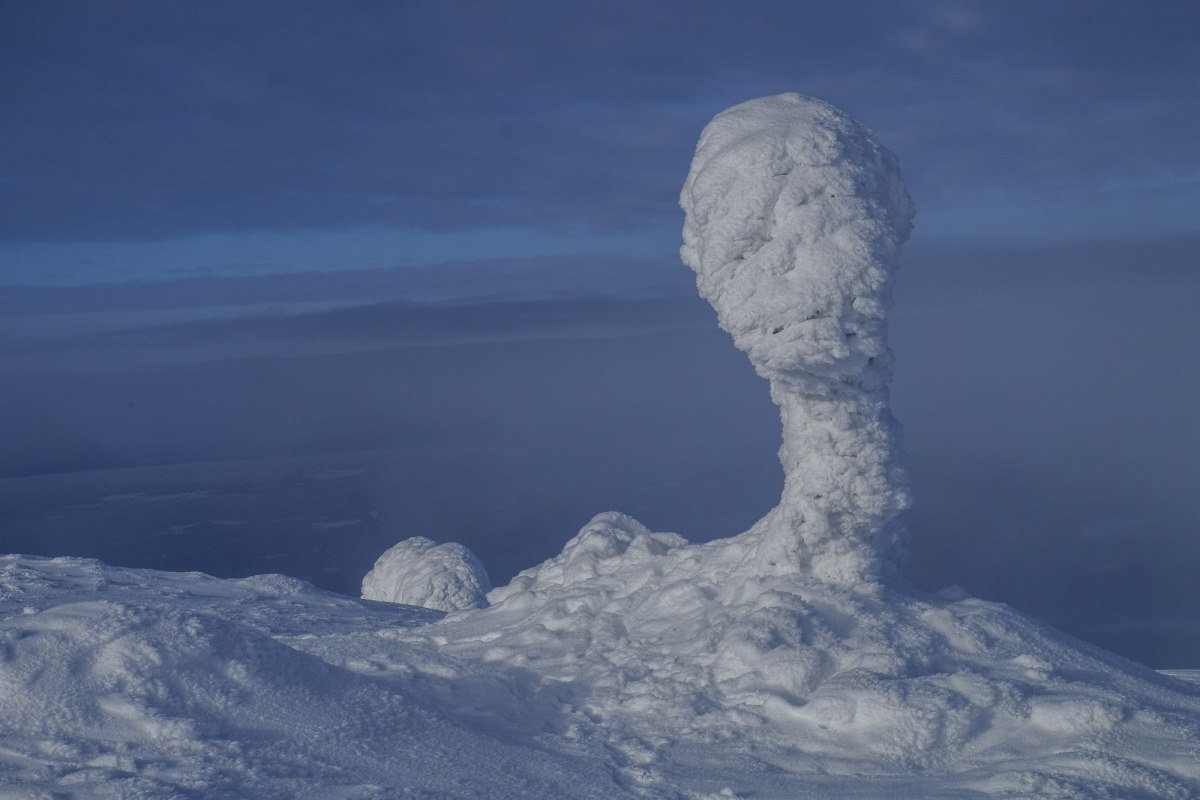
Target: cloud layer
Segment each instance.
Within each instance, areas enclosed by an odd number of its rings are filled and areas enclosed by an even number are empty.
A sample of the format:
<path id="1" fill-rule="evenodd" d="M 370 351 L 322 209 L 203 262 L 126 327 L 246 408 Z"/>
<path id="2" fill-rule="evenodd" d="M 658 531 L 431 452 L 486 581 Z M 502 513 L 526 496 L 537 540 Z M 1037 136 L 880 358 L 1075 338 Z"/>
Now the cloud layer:
<path id="1" fill-rule="evenodd" d="M 914 2 L 764 2 L 741 8 L 718 3 L 402 3 L 338 7 L 315 3 L 208 3 L 186 7 L 138 2 L 27 4 L 8 10 L 0 44 L 0 68 L 7 77 L 0 137 L 0 236 L 7 240 L 137 240 L 231 231 L 379 226 L 452 232 L 504 225 L 544 230 L 624 231 L 677 223 L 676 196 L 697 132 L 716 110 L 749 97 L 796 90 L 825 98 L 867 123 L 902 160 L 906 178 L 936 236 L 1046 238 L 1111 230 L 1154 232 L 1195 227 L 1183 209 L 1200 194 L 1200 111 L 1188 100 L 1200 61 L 1195 45 L 1200 15 L 1190 4 L 1055 3 L 957 4 Z M 954 211 L 964 205 L 982 210 L 974 218 Z"/>

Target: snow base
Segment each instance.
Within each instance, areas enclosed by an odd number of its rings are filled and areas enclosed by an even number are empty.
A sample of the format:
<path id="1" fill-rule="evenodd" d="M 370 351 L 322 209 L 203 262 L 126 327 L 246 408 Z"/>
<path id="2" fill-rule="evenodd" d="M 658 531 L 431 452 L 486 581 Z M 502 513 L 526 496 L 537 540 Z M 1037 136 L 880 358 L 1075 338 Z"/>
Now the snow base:
<path id="1" fill-rule="evenodd" d="M 624 514 L 600 514 L 554 558 L 491 593 L 489 609 L 445 620 L 414 632 L 455 657 L 522 670 L 574 687 L 579 710 L 617 737 L 616 746 L 644 770 L 674 773 L 674 759 L 713 758 L 748 769 L 772 768 L 797 776 L 889 777 L 921 775 L 929 786 L 953 786 L 989 797 L 1196 797 L 1200 791 L 1200 692 L 1168 677 L 1063 635 L 1002 605 L 956 595 L 923 595 L 873 583 L 856 589 L 782 570 L 763 573 L 751 535 L 691 546 L 674 534 L 653 533 Z"/>

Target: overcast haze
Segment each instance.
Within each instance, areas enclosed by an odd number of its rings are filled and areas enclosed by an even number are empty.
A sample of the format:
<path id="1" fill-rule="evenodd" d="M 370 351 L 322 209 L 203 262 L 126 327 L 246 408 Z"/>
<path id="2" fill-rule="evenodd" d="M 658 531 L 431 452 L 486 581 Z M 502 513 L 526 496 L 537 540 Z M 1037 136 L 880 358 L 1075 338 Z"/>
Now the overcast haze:
<path id="1" fill-rule="evenodd" d="M 1200 666 L 1200 599 L 1197 595 L 1200 424 L 1194 414 L 1200 271 L 1200 104 L 1196 104 L 1200 11 L 1193 3 L 951 3 L 553 4 L 71 3 L 5 4 L 0 35 L 0 425 L 0 551 L 101 556 L 116 563 L 232 574 L 280 570 L 350 593 L 377 553 L 407 535 L 461 541 L 477 551 L 498 581 L 556 551 L 593 513 L 614 508 L 696 540 L 740 533 L 779 498 L 778 419 L 762 382 L 729 343 L 678 261 L 678 193 L 700 129 L 716 111 L 747 98 L 793 90 L 825 98 L 867 124 L 898 157 L 918 209 L 917 228 L 903 258 L 893 319 L 896 412 L 904 426 L 915 492 L 909 577 L 926 589 L 956 583 L 1155 666 Z"/>

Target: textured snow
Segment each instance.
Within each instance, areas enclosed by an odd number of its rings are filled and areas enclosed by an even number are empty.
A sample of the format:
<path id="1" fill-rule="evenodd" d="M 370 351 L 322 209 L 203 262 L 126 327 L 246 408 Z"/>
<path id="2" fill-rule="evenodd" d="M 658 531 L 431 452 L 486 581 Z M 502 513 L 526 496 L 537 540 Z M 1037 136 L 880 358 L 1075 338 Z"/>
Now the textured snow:
<path id="1" fill-rule="evenodd" d="M 998 605 L 961 597 L 918 597 L 890 590 L 875 598 L 836 585 L 801 582 L 793 587 L 728 605 L 710 602 L 714 575 L 691 590 L 659 569 L 712 553 L 648 531 L 623 515 L 607 514 L 592 523 L 545 569 L 542 599 L 522 579 L 495 608 L 453 615 L 338 596 L 279 575 L 238 580 L 117 568 L 89 560 L 0 556 L 0 797 L 143 798 L 721 798 L 1200 798 L 1200 686 L 1163 676 L 1067 638 Z"/>
<path id="2" fill-rule="evenodd" d="M 681 258 L 696 272 L 699 291 L 717 310 L 719 323 L 770 384 L 771 396 L 782 412 L 785 485 L 780 505 L 754 530 L 762 558 L 770 567 L 781 561 L 831 580 L 854 583 L 874 578 L 894 554 L 902 534 L 893 519 L 908 503 L 907 487 L 896 454 L 897 431 L 889 410 L 887 388 L 891 358 L 886 339 L 886 312 L 890 304 L 892 274 L 914 212 L 894 158 L 867 129 L 824 102 L 792 93 L 746 102 L 717 115 L 703 131 L 680 199 L 685 215 Z"/>
<path id="3" fill-rule="evenodd" d="M 857 780 L 903 786 L 918 792 L 951 791 L 986 797 L 1195 797 L 1200 789 L 1200 694 L 1180 682 L 1079 642 L 1005 607 L 949 592 L 944 596 L 922 595 L 890 585 L 847 586 L 808 575 L 759 574 L 751 537 L 688 546 L 673 534 L 654 534 L 623 514 L 600 514 L 554 558 L 489 594 L 490 608 L 412 631 L 459 658 L 523 669 L 577 688 L 580 709 L 615 736 L 613 748 L 643 772 L 643 786 L 667 791 L 687 769 L 700 776 L 712 763 L 740 773 L 779 769 L 819 796 L 884 797 L 888 792 L 857 794 Z M 760 792 L 751 779 L 724 779 L 737 791 Z"/>
<path id="4" fill-rule="evenodd" d="M 443 611 L 454 611 L 482 607 L 485 603 L 484 598 L 491 585 L 484 567 L 470 550 L 458 543 L 437 544 L 425 537 L 414 537 L 399 542 L 380 556 L 372 569 L 362 580 L 361 595 L 364 599 L 412 605 Z"/>
<path id="5" fill-rule="evenodd" d="M 0 798 L 257 798 L 490 798 L 633 797 L 613 784 L 613 770 L 603 748 L 561 738 L 545 728 L 554 722 L 532 681 L 517 687 L 503 675 L 480 677 L 473 668 L 395 640 L 396 629 L 437 620 L 438 612 L 342 597 L 277 574 L 240 580 L 116 568 L 85 559 L 0 556 Z M 482 720 L 475 704 L 495 710 Z"/>
<path id="6" fill-rule="evenodd" d="M 1164 675 L 1082 643 L 1007 608 L 952 589 L 933 596 L 913 591 L 892 571 L 901 537 L 894 515 L 908 501 L 887 401 L 888 357 L 884 316 L 892 267 L 913 213 L 893 160 L 863 128 L 822 102 L 785 94 L 747 103 L 717 116 L 704 132 L 685 189 L 685 258 L 733 339 L 767 380 L 783 419 L 784 492 L 779 505 L 747 532 L 696 545 L 613 511 L 596 516 L 554 557 L 487 593 L 487 607 L 472 609 L 487 582 L 466 550 L 411 539 L 386 552 L 364 582 L 364 594 L 452 608 L 454 614 L 334 595 L 281 575 L 235 581 L 110 567 L 87 560 L 0 557 L 0 797 L 157 798 L 778 798 L 1131 798 L 1200 798 L 1200 689 L 1191 673 Z"/>

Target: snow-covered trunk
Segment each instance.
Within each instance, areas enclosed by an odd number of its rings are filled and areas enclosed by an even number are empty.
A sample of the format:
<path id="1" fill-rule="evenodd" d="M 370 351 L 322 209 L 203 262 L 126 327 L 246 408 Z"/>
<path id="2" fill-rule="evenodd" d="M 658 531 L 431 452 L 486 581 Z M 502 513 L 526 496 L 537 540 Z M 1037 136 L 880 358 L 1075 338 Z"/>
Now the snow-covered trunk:
<path id="1" fill-rule="evenodd" d="M 894 517 L 908 504 L 907 484 L 896 455 L 896 431 L 886 401 L 852 389 L 829 397 L 773 392 L 782 416 L 783 440 L 779 454 L 786 476 L 780 504 L 759 526 L 764 537 L 759 553 L 788 565 L 801 566 L 816 577 L 835 582 L 860 582 L 876 578 L 896 559 L 902 532 Z"/>
<path id="2" fill-rule="evenodd" d="M 895 517 L 908 503 L 908 491 L 898 456 L 898 429 L 890 413 L 887 384 L 890 378 L 885 315 L 890 302 L 890 281 L 901 244 L 910 232 L 913 209 L 894 158 L 867 129 L 824 102 L 792 93 L 745 102 L 714 117 L 702 134 L 680 201 L 686 213 L 682 258 L 696 273 L 700 293 L 715 306 L 720 323 L 770 384 L 772 397 L 781 410 L 784 436 L 780 454 L 786 477 L 781 503 L 748 533 L 761 539 L 755 551 L 770 571 L 799 570 L 834 583 L 859 583 L 879 579 L 901 539 Z"/>

